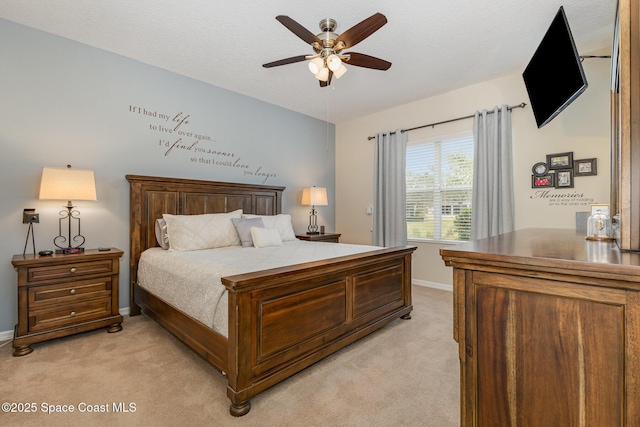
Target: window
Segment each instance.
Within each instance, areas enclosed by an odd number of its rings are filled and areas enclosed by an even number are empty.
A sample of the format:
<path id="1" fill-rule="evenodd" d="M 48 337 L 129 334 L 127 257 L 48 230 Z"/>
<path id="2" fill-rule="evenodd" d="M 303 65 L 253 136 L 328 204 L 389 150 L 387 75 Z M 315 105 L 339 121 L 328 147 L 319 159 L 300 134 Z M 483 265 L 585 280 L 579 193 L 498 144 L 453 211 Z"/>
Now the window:
<path id="1" fill-rule="evenodd" d="M 409 143 L 407 149 L 406 182 L 407 200 L 406 208 L 407 234 L 409 239 L 421 239 L 455 241 L 470 239 L 473 172 L 473 137 L 471 131 L 461 134 L 451 135 L 434 139 L 414 141 Z"/>

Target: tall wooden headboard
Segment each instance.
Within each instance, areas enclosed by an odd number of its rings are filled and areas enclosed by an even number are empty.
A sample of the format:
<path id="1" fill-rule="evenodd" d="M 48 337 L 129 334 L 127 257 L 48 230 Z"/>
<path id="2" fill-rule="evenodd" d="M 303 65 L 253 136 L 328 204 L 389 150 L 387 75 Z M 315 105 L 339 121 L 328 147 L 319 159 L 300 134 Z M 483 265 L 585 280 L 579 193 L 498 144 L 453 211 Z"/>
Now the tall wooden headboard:
<path id="1" fill-rule="evenodd" d="M 180 215 L 229 212 L 239 209 L 248 214 L 273 215 L 281 213 L 282 207 L 282 193 L 286 187 L 244 184 L 162 177 L 126 175 L 126 179 L 130 184 L 130 287 L 131 291 L 130 308 L 134 311 L 133 285 L 137 280 L 137 268 L 140 255 L 143 251 L 151 247 L 159 246 L 155 237 L 155 221 L 165 213 Z"/>

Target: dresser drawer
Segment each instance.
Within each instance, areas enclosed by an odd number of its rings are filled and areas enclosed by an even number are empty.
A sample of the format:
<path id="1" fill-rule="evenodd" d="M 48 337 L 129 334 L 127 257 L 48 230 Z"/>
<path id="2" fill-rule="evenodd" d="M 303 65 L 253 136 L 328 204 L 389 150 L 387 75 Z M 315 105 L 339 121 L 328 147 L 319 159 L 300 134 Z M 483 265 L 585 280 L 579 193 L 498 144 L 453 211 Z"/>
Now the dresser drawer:
<path id="1" fill-rule="evenodd" d="M 110 277 L 102 277 L 100 278 L 55 284 L 51 285 L 33 286 L 28 288 L 28 306 L 30 310 L 41 306 L 62 303 L 71 303 L 91 299 L 110 296 L 112 286 Z"/>
<path id="2" fill-rule="evenodd" d="M 85 301 L 67 304 L 63 306 L 53 306 L 29 311 L 29 332 L 36 332 L 78 323 L 109 316 L 111 313 L 111 298 L 103 298 L 95 300 Z"/>
<path id="3" fill-rule="evenodd" d="M 69 263 L 62 265 L 57 265 L 42 267 L 33 267 L 28 269 L 28 282 L 33 282 L 60 279 L 67 279 L 85 275 L 102 274 L 108 274 L 112 272 L 112 260 L 100 260 L 100 261 Z"/>

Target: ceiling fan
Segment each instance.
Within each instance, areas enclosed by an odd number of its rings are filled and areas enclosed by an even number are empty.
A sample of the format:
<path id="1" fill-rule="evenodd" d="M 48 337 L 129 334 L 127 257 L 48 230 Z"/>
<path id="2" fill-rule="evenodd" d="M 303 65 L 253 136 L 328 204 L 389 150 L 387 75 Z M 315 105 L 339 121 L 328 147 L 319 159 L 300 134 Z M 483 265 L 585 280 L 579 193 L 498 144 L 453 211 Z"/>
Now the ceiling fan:
<path id="1" fill-rule="evenodd" d="M 330 18 L 324 19 L 318 24 L 322 33 L 315 35 L 291 18 L 281 14 L 275 18 L 302 40 L 311 45 L 316 54 L 310 55 L 300 55 L 264 64 L 263 67 L 268 68 L 309 60 L 309 69 L 319 81 L 321 87 L 329 86 L 333 75 L 339 79 L 347 70 L 344 64 L 379 70 L 388 70 L 392 64 L 382 59 L 355 52 L 343 52 L 343 50 L 351 48 L 372 34 L 388 22 L 386 18 L 382 13 L 377 13 L 355 25 L 339 35 L 334 32 L 337 26 L 336 21 Z"/>

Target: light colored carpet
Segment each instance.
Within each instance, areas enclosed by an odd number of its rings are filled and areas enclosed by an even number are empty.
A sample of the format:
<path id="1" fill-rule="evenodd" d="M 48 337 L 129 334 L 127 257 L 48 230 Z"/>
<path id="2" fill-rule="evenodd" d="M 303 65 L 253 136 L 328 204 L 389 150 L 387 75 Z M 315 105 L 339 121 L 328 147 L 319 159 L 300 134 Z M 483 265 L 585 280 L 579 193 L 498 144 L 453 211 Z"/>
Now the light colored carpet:
<path id="1" fill-rule="evenodd" d="M 123 331 L 113 334 L 100 330 L 33 345 L 34 352 L 24 357 L 13 357 L 10 343 L 0 348 L 0 401 L 35 408 L 35 413 L 0 413 L 0 426 L 45 426 L 175 426 L 180 425 L 203 426 L 411 426 L 442 427 L 459 425 L 459 366 L 456 344 L 452 337 L 452 293 L 414 285 L 413 290 L 414 309 L 411 320 L 398 320 L 253 398 L 251 412 L 238 419 L 229 414 L 225 377 L 147 316 L 126 317 Z M 74 405 L 74 413 L 43 413 L 45 405 Z M 84 403 L 110 412 L 97 413 L 80 412 Z M 135 404 L 135 411 L 115 413 L 113 407 L 129 408 Z"/>

